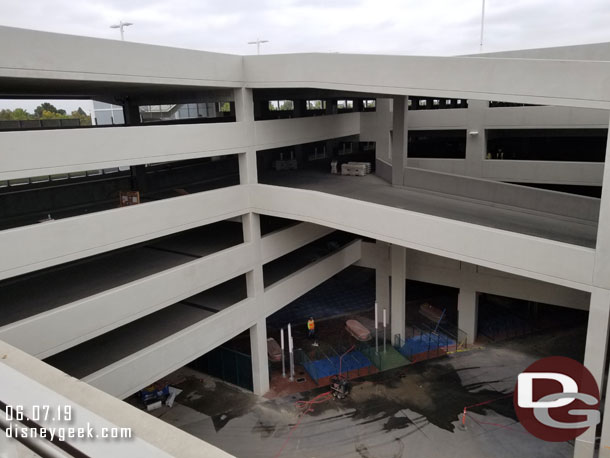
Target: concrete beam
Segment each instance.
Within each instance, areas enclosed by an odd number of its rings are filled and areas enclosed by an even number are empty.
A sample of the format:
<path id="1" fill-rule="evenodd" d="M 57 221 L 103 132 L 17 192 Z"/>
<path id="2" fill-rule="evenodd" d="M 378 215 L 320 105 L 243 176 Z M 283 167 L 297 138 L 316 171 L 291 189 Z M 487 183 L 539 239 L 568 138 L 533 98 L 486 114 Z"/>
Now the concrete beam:
<path id="1" fill-rule="evenodd" d="M 262 237 L 261 244 L 263 258 L 261 263 L 265 264 L 293 251 L 333 232 L 332 228 L 306 223 L 301 223 L 275 231 Z"/>
<path id="2" fill-rule="evenodd" d="M 360 131 L 360 112 L 349 113 L 310 117 L 260 121 L 255 122 L 255 146 L 257 150 L 276 148 L 333 139 L 347 136 L 358 135 Z"/>
<path id="3" fill-rule="evenodd" d="M 294 219 L 332 227 L 401 246 L 506 272 L 586 291 L 590 289 L 593 268 L 594 250 L 569 244 L 419 213 L 321 192 L 258 184 L 257 191 L 251 193 L 251 202 L 256 212 L 269 215 Z"/>
<path id="4" fill-rule="evenodd" d="M 121 166 L 138 165 L 159 162 L 184 160 L 239 153 L 252 144 L 241 124 L 236 123 L 205 124 L 88 128 L 64 130 L 16 131 L 0 133 L 0 149 L 4 152 L 0 157 L 0 180 L 92 170 Z"/>
<path id="5" fill-rule="evenodd" d="M 253 299 L 248 298 L 232 306 L 126 357 L 83 378 L 83 381 L 93 386 L 117 397 L 123 399 L 167 375 L 226 342 L 246 330 L 255 325 L 257 319 L 256 309 Z"/>
<path id="6" fill-rule="evenodd" d="M 407 95 L 465 99 L 498 100 L 509 102 L 596 108 L 605 109 L 610 108 L 610 89 L 606 84 L 605 75 L 610 74 L 610 62 L 554 60 L 514 59 L 467 57 L 418 57 L 370 55 L 328 54 L 305 54 L 252 56 L 244 56 L 244 67 L 246 86 L 254 88 L 279 88 L 302 87 L 337 90 L 344 90 L 393 95 Z"/>
<path id="7" fill-rule="evenodd" d="M 185 230 L 238 216 L 248 211 L 248 190 L 243 185 L 224 188 L 137 205 L 109 210 L 2 231 L 0 231 L 0 245 L 4 248 L 0 261 L 0 279 L 7 278 L 131 245 Z"/>
<path id="8" fill-rule="evenodd" d="M 108 83 L 131 83 L 193 87 L 231 87 L 240 86 L 243 80 L 242 57 L 234 55 L 206 52 L 143 44 L 125 41 L 102 39 L 6 27 L 0 27 L 0 41 L 19 43 L 19 47 L 4 47 L 0 53 L 0 77 L 15 78 L 28 78 L 98 82 L 108 91 L 108 86 L 116 88 L 117 84 Z M 167 65 L 157 65 L 160 62 L 172 63 Z"/>
<path id="9" fill-rule="evenodd" d="M 178 456 L 186 458 L 211 457 L 231 457 L 227 453 L 147 413 L 70 376 L 0 340 L 0 352 L 3 356 L 2 362 L 3 402 L 12 405 L 32 406 L 37 405 L 69 405 L 73 407 L 74 421 L 102 426 L 106 423 L 132 428 L 133 439 L 123 442 L 104 442 L 104 448 L 100 450 L 99 441 L 92 441 L 98 451 L 99 455 L 93 450 L 84 450 L 88 456 L 106 456 L 124 452 L 129 456 L 153 456 L 151 447 L 155 447 L 169 456 Z M 75 444 L 79 450 L 81 445 L 88 441 L 78 440 Z M 140 447 L 142 441 L 148 443 L 150 447 Z"/>

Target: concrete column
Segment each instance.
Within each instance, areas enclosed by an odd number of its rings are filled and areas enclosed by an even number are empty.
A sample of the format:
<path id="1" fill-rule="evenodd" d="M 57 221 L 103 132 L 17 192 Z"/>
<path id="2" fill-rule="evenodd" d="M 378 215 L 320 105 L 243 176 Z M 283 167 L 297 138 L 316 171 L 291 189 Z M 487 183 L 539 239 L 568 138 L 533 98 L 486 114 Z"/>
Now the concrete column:
<path id="1" fill-rule="evenodd" d="M 269 389 L 269 373 L 267 351 L 267 341 L 266 320 L 263 318 L 250 328 L 250 340 L 252 360 L 253 392 L 258 395 L 264 395 Z"/>
<path id="2" fill-rule="evenodd" d="M 257 157 L 256 152 L 254 148 L 248 148 L 246 152 L 238 154 L 238 159 L 240 180 L 240 184 L 254 184 L 258 182 L 257 169 Z"/>
<path id="3" fill-rule="evenodd" d="M 403 340 L 405 337 L 406 305 L 406 248 L 396 245 L 391 245 L 390 252 L 391 276 L 392 279 L 391 284 L 391 332 L 390 334 L 391 342 L 394 343 L 395 336 L 399 335 Z"/>
<path id="4" fill-rule="evenodd" d="M 326 99 L 326 107 L 325 114 L 329 115 L 336 114 L 337 114 L 337 100 L 333 99 Z"/>
<path id="5" fill-rule="evenodd" d="M 250 146 L 246 148 L 244 153 L 238 154 L 239 162 L 240 184 L 250 184 L 257 183 L 257 170 L 256 151 L 254 147 L 255 138 L 254 103 L 252 90 L 245 88 L 238 88 L 234 90 L 236 122 L 242 123 L 247 135 L 249 139 Z"/>
<path id="6" fill-rule="evenodd" d="M 260 120 L 262 118 L 263 114 L 267 112 L 267 103 L 269 102 L 258 100 L 254 101 L 254 105 L 253 107 L 255 120 L 259 119 Z"/>
<path id="7" fill-rule="evenodd" d="M 610 255 L 610 140 L 606 148 L 606 159 L 604 167 L 603 183 L 597 237 L 593 278 L 593 284 L 598 287 L 592 291 L 589 312 L 589 319 L 584 364 L 595 377 L 602 393 L 602 374 L 605 368 L 606 352 L 608 340 L 608 328 L 610 308 Z M 591 428 L 576 440 L 574 456 L 580 458 L 588 458 L 594 456 L 595 442 L 595 429 Z M 602 427 L 601 442 L 599 452 L 599 457 L 610 457 L 610 437 L 610 401 L 606 390 L 606 401 Z"/>
<path id="8" fill-rule="evenodd" d="M 465 159 L 466 163 L 465 170 L 465 175 L 473 177 L 482 177 L 482 168 L 486 155 L 485 115 L 485 113 L 488 108 L 489 102 L 478 100 L 469 100 L 469 104 L 467 110 L 467 122 L 466 155 Z M 476 132 L 479 134 L 474 134 Z"/>
<path id="9" fill-rule="evenodd" d="M 377 97 L 376 102 L 375 120 L 372 129 L 372 138 L 375 142 L 376 158 L 389 163 L 391 159 L 390 131 L 392 124 L 391 99 L 386 98 L 382 99 Z M 364 116 L 370 116 L 374 114 L 371 113 Z"/>
<path id="10" fill-rule="evenodd" d="M 478 313 L 478 298 L 476 286 L 478 282 L 476 277 L 477 269 L 476 265 L 464 262 L 460 262 L 460 270 L 459 275 L 460 279 L 459 284 L 460 291 L 458 297 L 458 328 L 467 333 L 467 345 L 473 345 L 477 335 Z"/>
<path id="11" fill-rule="evenodd" d="M 130 101 L 128 96 L 123 105 L 123 112 L 125 125 L 140 125 L 141 123 L 139 108 L 138 104 Z"/>
<path id="12" fill-rule="evenodd" d="M 397 186 L 404 186 L 404 169 L 406 165 L 407 153 L 408 132 L 407 127 L 407 117 L 408 105 L 406 96 L 396 96 L 393 100 L 393 112 L 391 156 L 392 162 L 392 185 Z"/>
<path id="13" fill-rule="evenodd" d="M 269 374 L 267 356 L 267 345 L 266 322 L 263 312 L 264 308 L 264 290 L 261 249 L 261 240 L 260 215 L 253 213 L 248 213 L 242 217 L 243 230 L 244 236 L 244 242 L 253 244 L 254 250 L 254 266 L 252 270 L 246 274 L 247 290 L 248 297 L 254 299 L 254 305 L 257 309 L 257 315 L 261 317 L 254 326 L 250 328 L 250 336 L 252 363 L 253 391 L 258 395 L 262 395 L 269 390 Z"/>
<path id="14" fill-rule="evenodd" d="M 294 105 L 293 117 L 301 117 L 306 116 L 307 112 L 306 105 L 306 100 L 302 99 L 298 99 L 293 101 Z"/>
<path id="15" fill-rule="evenodd" d="M 478 295 L 476 291 L 464 288 L 460 288 L 458 299 L 458 328 L 467 333 L 467 345 L 472 345 L 476 339 L 478 318 Z"/>
<path id="16" fill-rule="evenodd" d="M 595 288 L 591 294 L 584 360 L 584 364 L 596 379 L 602 395 L 606 358 L 606 351 L 608 340 L 608 329 L 610 314 L 610 290 Z M 594 457 L 596 428 L 590 428 L 585 433 L 577 438 L 575 442 L 574 453 L 574 458 L 590 458 Z M 610 410 L 606 410 L 603 418 L 602 435 L 602 445 L 600 449 L 600 456 L 602 456 L 603 442 L 610 446 Z M 604 437 L 604 430 L 607 435 Z"/>
<path id="17" fill-rule="evenodd" d="M 145 165 L 139 165 L 130 167 L 131 175 L 131 186 L 133 191 L 140 191 L 141 194 L 146 192 L 147 190 L 146 173 L 146 169 Z"/>
<path id="18" fill-rule="evenodd" d="M 599 458 L 610 458 L 610 395 L 609 397 L 610 389 L 610 371 L 607 375 L 607 380 L 605 390 L 605 398 L 603 411 L 605 416 L 602 418 L 601 439 L 599 447 Z M 580 451 L 581 449 L 586 451 L 588 456 L 593 456 L 590 452 L 591 447 L 587 447 L 579 444 L 577 439 L 575 454 L 576 457 L 576 450 Z M 600 385 L 600 393 L 602 389 Z"/>
<path id="19" fill-rule="evenodd" d="M 254 269 L 246 274 L 248 297 L 258 298 L 262 301 L 262 297 L 264 290 L 262 267 L 261 242 L 260 215 L 255 213 L 249 213 L 242 216 L 244 242 L 253 244 L 254 250 Z M 262 304 L 256 304 L 262 308 Z"/>
<path id="20" fill-rule="evenodd" d="M 131 189 L 134 191 L 140 191 L 141 195 L 147 191 L 146 180 L 146 170 L 145 165 L 130 166 L 131 174 Z M 140 116 L 138 104 L 130 101 L 128 96 L 123 104 L 123 113 L 125 125 L 138 125 L 142 124 Z"/>
<path id="21" fill-rule="evenodd" d="M 235 109 L 236 118 L 236 122 L 254 122 L 254 105 L 252 89 L 242 87 L 234 89 Z"/>
<path id="22" fill-rule="evenodd" d="M 601 288 L 610 289 L 610 137 L 607 142 L 606 153 L 606 160 L 604 166 L 603 183 L 601 200 L 600 205 L 600 212 L 597 235 L 597 239 L 593 280 L 593 284 Z"/>
<path id="23" fill-rule="evenodd" d="M 377 249 L 382 250 L 386 256 L 382 256 L 375 270 L 376 278 L 376 297 L 375 299 L 381 312 L 384 308 L 390 312 L 390 260 L 389 253 L 390 247 L 386 243 L 377 241 L 376 243 Z M 382 320 L 382 315 L 378 318 Z"/>

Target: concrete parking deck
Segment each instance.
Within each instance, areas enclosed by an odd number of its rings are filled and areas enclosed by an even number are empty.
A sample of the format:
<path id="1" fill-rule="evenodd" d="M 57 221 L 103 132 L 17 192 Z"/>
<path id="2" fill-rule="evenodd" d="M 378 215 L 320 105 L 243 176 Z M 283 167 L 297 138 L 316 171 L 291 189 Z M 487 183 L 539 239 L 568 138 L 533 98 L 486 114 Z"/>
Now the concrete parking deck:
<path id="1" fill-rule="evenodd" d="M 46 359 L 45 362 L 75 377 L 82 378 L 90 374 L 178 332 L 213 315 L 217 312 L 227 308 L 240 301 L 246 297 L 245 276 L 239 276 L 174 305 L 167 307 L 93 339 L 89 340 Z"/>
<path id="2" fill-rule="evenodd" d="M 534 236 L 587 247 L 595 247 L 597 231 L 597 223 L 515 208 L 501 207 L 491 202 L 462 198 L 405 187 L 393 187 L 382 179 L 374 175 L 368 175 L 363 177 L 341 176 L 312 171 L 298 171 L 296 172 L 266 172 L 261 178 L 261 182 L 266 184 L 312 190 L 436 216 Z"/>
<path id="3" fill-rule="evenodd" d="M 51 268 L 28 275 L 0 282 L 0 302 L 2 309 L 0 316 L 0 326 L 11 323 L 108 290 L 208 255 L 243 242 L 241 223 L 220 222 L 153 241 L 150 245 L 111 252 L 65 265 Z"/>
<path id="4" fill-rule="evenodd" d="M 142 318 L 48 358 L 44 361 L 55 367 L 77 378 L 82 378 L 167 337 L 195 323 L 213 315 L 213 312 L 184 304 L 179 303 Z"/>

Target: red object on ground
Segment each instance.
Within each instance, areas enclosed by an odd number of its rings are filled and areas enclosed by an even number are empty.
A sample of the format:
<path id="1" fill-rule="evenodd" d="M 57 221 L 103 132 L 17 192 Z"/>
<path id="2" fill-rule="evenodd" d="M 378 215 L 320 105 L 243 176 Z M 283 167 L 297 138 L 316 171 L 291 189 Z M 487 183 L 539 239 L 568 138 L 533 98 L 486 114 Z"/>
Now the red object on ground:
<path id="1" fill-rule="evenodd" d="M 346 321 L 346 330 L 355 338 L 360 341 L 369 341 L 372 337 L 370 331 L 363 325 L 359 321 L 352 319 Z"/>
<path id="2" fill-rule="evenodd" d="M 292 433 L 299 425 L 303 416 L 310 412 L 313 412 L 313 406 L 327 401 L 332 399 L 332 392 L 328 391 L 320 394 L 308 401 L 297 401 L 295 404 L 296 408 L 300 411 L 299 415 L 298 420 L 294 426 L 290 429 L 287 437 L 284 443 L 274 458 L 278 458 L 281 454 L 286 446 L 289 440 Z"/>

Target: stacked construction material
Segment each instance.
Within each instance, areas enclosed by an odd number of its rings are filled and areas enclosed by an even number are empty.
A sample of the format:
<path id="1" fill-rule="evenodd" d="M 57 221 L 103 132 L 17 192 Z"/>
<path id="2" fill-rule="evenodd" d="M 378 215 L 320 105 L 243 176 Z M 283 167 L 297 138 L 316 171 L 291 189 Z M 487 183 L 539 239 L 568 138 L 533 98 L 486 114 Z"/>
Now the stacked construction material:
<path id="1" fill-rule="evenodd" d="M 361 176 L 365 176 L 371 172 L 371 162 L 350 162 L 341 165 L 341 175 Z"/>
<path id="2" fill-rule="evenodd" d="M 297 170 L 298 166 L 297 161 L 296 159 L 290 159 L 286 160 L 278 160 L 274 161 L 274 167 L 276 171 L 287 170 Z"/>

